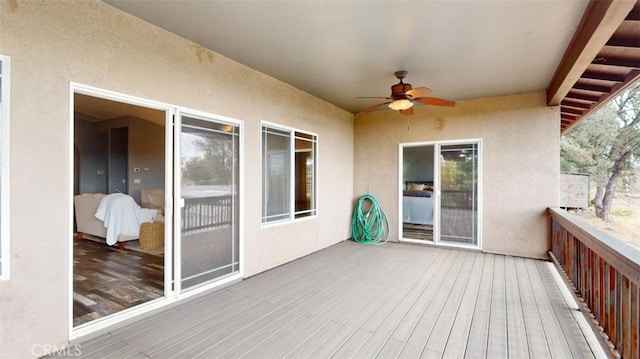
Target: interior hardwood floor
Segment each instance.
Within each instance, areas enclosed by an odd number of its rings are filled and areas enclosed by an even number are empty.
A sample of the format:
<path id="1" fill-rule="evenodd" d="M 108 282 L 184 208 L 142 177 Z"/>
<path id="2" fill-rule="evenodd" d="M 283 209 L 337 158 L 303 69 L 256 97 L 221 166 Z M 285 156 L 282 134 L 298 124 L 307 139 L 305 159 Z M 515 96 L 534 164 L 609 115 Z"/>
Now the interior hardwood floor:
<path id="1" fill-rule="evenodd" d="M 162 297 L 164 288 L 164 257 L 152 255 L 129 249 L 120 250 L 116 247 L 111 247 L 103 243 L 98 243 L 85 239 L 79 239 L 74 236 L 73 301 L 73 317 L 74 327 L 96 319 L 101 318 L 128 308 Z"/>
<path id="2" fill-rule="evenodd" d="M 433 225 L 423 225 L 417 224 L 403 223 L 403 237 L 413 239 L 433 241 Z"/>

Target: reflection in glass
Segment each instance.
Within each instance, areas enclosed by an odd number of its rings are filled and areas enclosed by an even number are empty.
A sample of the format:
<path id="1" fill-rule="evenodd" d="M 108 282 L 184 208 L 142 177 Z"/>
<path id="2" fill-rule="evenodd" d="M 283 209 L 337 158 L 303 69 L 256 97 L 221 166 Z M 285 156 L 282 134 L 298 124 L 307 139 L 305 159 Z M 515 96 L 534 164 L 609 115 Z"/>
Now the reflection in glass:
<path id="1" fill-rule="evenodd" d="M 450 242 L 469 244 L 477 244 L 478 231 L 477 214 L 478 207 L 477 203 L 478 163 L 478 151 L 477 144 L 464 144 L 462 145 L 442 145 L 440 152 L 440 179 L 441 197 L 440 206 L 441 210 L 440 219 L 440 240 Z"/>
<path id="2" fill-rule="evenodd" d="M 184 203 L 181 215 L 181 258 L 182 288 L 186 289 L 238 271 L 239 263 L 238 209 L 239 199 L 238 193 L 239 183 L 239 127 L 227 124 L 221 124 L 183 116 L 182 120 L 180 153 L 181 183 L 181 193 Z"/>

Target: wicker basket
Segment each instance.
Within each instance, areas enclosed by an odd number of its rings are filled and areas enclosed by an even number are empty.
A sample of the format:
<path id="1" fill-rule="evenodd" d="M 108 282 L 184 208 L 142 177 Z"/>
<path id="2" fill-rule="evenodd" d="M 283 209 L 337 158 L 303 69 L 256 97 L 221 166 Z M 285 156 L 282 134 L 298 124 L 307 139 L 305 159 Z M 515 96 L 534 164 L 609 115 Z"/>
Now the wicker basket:
<path id="1" fill-rule="evenodd" d="M 162 248 L 164 244 L 164 222 L 160 222 L 147 222 L 141 224 L 140 230 L 139 239 L 140 249 L 155 249 Z"/>

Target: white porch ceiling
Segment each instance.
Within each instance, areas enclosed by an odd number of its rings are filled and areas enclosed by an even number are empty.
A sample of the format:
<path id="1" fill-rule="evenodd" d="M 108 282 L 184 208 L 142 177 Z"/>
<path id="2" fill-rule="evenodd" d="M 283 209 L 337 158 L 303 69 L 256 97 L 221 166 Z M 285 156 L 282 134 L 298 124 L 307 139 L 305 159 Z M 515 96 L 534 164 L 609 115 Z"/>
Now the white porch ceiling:
<path id="1" fill-rule="evenodd" d="M 588 0 L 541 0 L 389 1 L 188 1 L 166 0 L 160 1 L 104 0 L 113 6 L 336 105 L 351 112 L 356 112 L 381 101 L 374 99 L 358 99 L 359 96 L 389 96 L 391 85 L 397 82 L 393 75 L 395 70 L 405 70 L 409 72 L 405 82 L 433 89 L 431 96 L 458 100 L 546 90 L 588 4 Z"/>

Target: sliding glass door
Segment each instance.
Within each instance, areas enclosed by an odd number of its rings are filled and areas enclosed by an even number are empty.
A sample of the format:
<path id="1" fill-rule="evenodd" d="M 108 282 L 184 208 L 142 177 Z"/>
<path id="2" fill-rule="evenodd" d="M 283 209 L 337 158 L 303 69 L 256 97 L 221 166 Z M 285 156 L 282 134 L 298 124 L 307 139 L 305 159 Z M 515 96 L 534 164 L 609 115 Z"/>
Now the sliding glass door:
<path id="1" fill-rule="evenodd" d="M 193 288 L 239 271 L 240 258 L 239 247 L 239 143 L 240 129 L 238 125 L 220 122 L 210 119 L 182 114 L 181 119 L 179 167 L 180 165 L 180 246 L 179 250 L 180 262 L 180 284 L 183 291 Z"/>
<path id="2" fill-rule="evenodd" d="M 480 247 L 479 194 L 480 171 L 479 152 L 480 141 L 469 141 L 418 143 L 400 145 L 400 156 L 402 165 L 401 172 L 400 214 L 402 239 L 411 242 L 428 242 L 451 245 Z"/>

